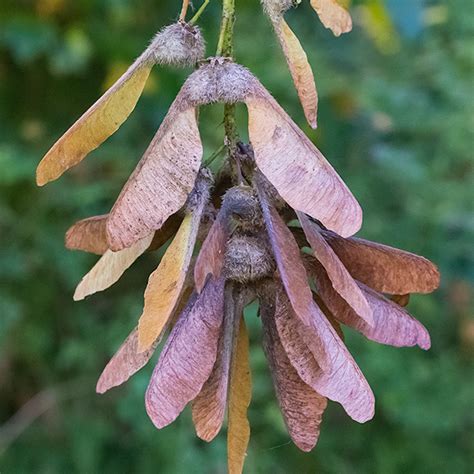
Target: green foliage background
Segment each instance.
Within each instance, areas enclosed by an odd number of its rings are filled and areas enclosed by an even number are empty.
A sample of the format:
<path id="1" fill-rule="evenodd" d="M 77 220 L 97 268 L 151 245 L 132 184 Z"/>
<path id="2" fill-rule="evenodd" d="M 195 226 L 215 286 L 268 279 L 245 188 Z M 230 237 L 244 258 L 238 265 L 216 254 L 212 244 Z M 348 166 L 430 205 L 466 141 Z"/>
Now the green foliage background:
<path id="1" fill-rule="evenodd" d="M 347 343 L 375 391 L 378 406 L 375 420 L 363 426 L 351 421 L 335 403 L 326 412 L 319 444 L 311 454 L 303 454 L 290 444 L 276 404 L 260 343 L 259 322 L 250 311 L 247 318 L 252 330 L 253 401 L 250 412 L 252 435 L 246 467 L 247 473 L 416 473 L 465 474 L 473 472 L 474 331 L 473 310 L 474 251 L 473 102 L 474 44 L 474 2 L 470 0 L 353 0 L 354 32 L 337 39 L 322 27 L 306 1 L 287 18 L 299 35 L 315 71 L 321 100 L 318 131 L 308 131 L 281 53 L 257 0 L 238 0 L 236 59 L 250 67 L 328 157 L 359 199 L 366 213 L 361 235 L 425 255 L 439 264 L 443 275 L 442 289 L 433 295 L 413 298 L 409 308 L 430 330 L 434 347 L 428 352 L 379 346 L 348 332 Z M 109 357 L 135 324 L 149 272 L 157 265 L 157 255 L 146 255 L 110 290 L 78 304 L 71 301 L 74 287 L 96 258 L 63 249 L 63 235 L 68 226 L 82 217 L 107 212 L 148 143 L 188 72 L 157 69 L 136 111 L 116 135 L 78 167 L 54 184 L 39 190 L 34 183 L 34 168 L 52 143 L 89 106 L 145 46 L 153 33 L 176 17 L 180 2 L 159 0 L 1 0 L 0 7 L 0 473 L 224 473 L 226 463 L 224 433 L 210 446 L 196 439 L 188 411 L 170 427 L 156 432 L 144 411 L 143 396 L 153 363 L 124 386 L 102 397 L 94 393 L 95 380 Z M 202 112 L 202 131 L 208 156 L 223 137 L 220 105 Z M 213 54 L 220 12 L 218 0 L 212 0 L 200 23 L 208 39 L 208 54 Z"/>

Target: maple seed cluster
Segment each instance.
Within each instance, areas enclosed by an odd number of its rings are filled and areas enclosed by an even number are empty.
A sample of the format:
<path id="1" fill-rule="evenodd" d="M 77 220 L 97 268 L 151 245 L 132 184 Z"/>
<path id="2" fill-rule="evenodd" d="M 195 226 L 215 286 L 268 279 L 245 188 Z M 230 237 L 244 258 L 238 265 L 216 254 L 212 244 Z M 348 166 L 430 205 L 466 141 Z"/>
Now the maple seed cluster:
<path id="1" fill-rule="evenodd" d="M 278 402 L 291 439 L 301 450 L 310 451 L 316 444 L 328 399 L 340 403 L 351 418 L 362 423 L 374 416 L 374 394 L 345 345 L 341 324 L 353 328 L 370 340 L 398 347 L 408 346 L 431 347 L 428 331 L 404 309 L 411 293 L 428 293 L 438 288 L 440 276 L 435 266 L 425 258 L 388 246 L 353 237 L 362 225 L 362 211 L 358 202 L 327 160 L 249 70 L 222 55 L 204 60 L 204 42 L 198 26 L 182 20 L 161 30 L 122 77 L 57 141 L 38 166 L 37 181 L 40 186 L 59 177 L 112 135 L 133 111 L 153 66 L 197 66 L 182 86 L 151 143 L 108 214 L 83 219 L 72 226 L 66 234 L 66 247 L 101 255 L 96 264 L 80 282 L 73 297 L 78 300 L 111 287 L 142 254 L 163 248 L 163 257 L 149 278 L 144 297 L 143 311 L 135 327 L 102 372 L 96 387 L 100 394 L 123 383 L 148 363 L 163 338 L 168 335 L 145 394 L 146 411 L 157 429 L 172 423 L 190 402 L 197 435 L 208 442 L 218 436 L 227 414 L 228 472 L 241 473 L 251 433 L 246 411 L 252 398 L 248 338 L 243 312 L 246 306 L 257 299 L 263 330 L 263 348 L 270 366 Z M 286 0 L 263 0 L 263 5 L 279 39 L 308 122 L 316 128 L 317 96 L 314 77 L 301 44 L 283 19 L 284 13 L 297 2 Z M 225 110 L 239 101 L 247 107 L 249 143 L 240 142 L 225 116 L 226 134 L 223 144 L 228 154 L 216 176 L 202 163 L 203 149 L 198 126 L 199 108 L 214 103 L 225 103 Z M 351 29 L 350 15 L 334 0 L 310 0 L 325 26 L 338 35 Z"/>

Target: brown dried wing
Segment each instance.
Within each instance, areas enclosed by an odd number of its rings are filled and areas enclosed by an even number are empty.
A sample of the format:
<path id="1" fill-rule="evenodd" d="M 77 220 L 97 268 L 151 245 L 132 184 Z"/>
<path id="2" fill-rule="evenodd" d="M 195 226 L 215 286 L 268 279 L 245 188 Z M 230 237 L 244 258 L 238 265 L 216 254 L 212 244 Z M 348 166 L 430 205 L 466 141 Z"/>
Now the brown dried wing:
<path id="1" fill-rule="evenodd" d="M 96 391 L 102 394 L 114 387 L 121 385 L 133 375 L 146 365 L 152 356 L 156 348 L 156 344 L 145 352 L 138 353 L 138 333 L 136 327 L 130 334 L 104 369 L 98 381 Z"/>
<path id="2" fill-rule="evenodd" d="M 385 245 L 358 238 L 345 239 L 332 232 L 324 230 L 322 234 L 353 277 L 375 290 L 380 292 L 392 294 L 429 293 L 438 288 L 440 281 L 440 275 L 436 266 L 431 262 L 423 257 Z"/>
<path id="3" fill-rule="evenodd" d="M 331 29 L 335 36 L 339 36 L 343 33 L 348 32 L 352 30 L 352 20 L 350 15 L 343 7 L 338 4 L 337 0 L 311 0 L 311 5 L 318 15 L 321 21 L 325 27 Z"/>
<path id="4" fill-rule="evenodd" d="M 144 236 L 160 228 L 169 216 L 175 213 L 184 205 L 189 194 L 193 188 L 200 165 L 203 152 L 194 108 L 184 108 L 178 96 L 142 159 L 123 189 L 110 213 L 107 225 L 108 242 L 111 249 L 118 250 L 128 247 Z"/>
<path id="5" fill-rule="evenodd" d="M 320 233 L 320 229 L 316 224 L 312 223 L 306 215 L 297 211 L 298 218 L 301 224 L 306 237 L 313 251 L 313 255 L 322 265 L 325 269 L 333 287 L 338 294 L 353 308 L 356 313 L 370 325 L 374 325 L 372 310 L 367 301 L 364 295 L 348 271 L 339 259 L 333 250 Z"/>
<path id="6" fill-rule="evenodd" d="M 65 247 L 71 250 L 78 250 L 99 255 L 103 255 L 108 250 L 108 246 L 106 230 L 106 222 L 109 214 L 94 216 L 79 221 L 69 228 L 65 237 Z M 158 249 L 163 245 L 175 234 L 179 227 L 183 218 L 181 214 L 177 213 L 169 218 L 162 227 L 161 229 L 155 232 L 153 239 L 148 250 L 150 251 Z"/>
<path id="7" fill-rule="evenodd" d="M 264 340 L 264 348 L 270 367 L 277 397 L 287 429 L 294 443 L 302 450 L 308 452 L 316 445 L 319 436 L 322 417 L 327 405 L 327 399 L 316 392 L 302 380 L 291 363 L 286 352 L 281 343 L 275 323 L 274 314 L 275 307 L 265 302 L 261 307 L 260 313 L 262 317 Z M 310 357 L 314 365 L 314 360 L 305 345 L 303 343 L 300 349 Z"/>
<path id="8" fill-rule="evenodd" d="M 192 298 L 171 333 L 155 368 L 146 393 L 145 402 L 147 412 L 150 418 L 157 428 L 161 428 L 169 424 L 176 419 L 188 402 L 194 399 L 199 393 L 212 371 L 216 359 L 218 342 L 221 328 L 224 310 L 224 280 L 217 281 L 210 279 L 200 296 Z"/>
<path id="9" fill-rule="evenodd" d="M 307 120 L 312 128 L 317 128 L 317 117 L 318 97 L 313 73 L 306 54 L 297 37 L 282 17 L 277 25 L 275 23 L 275 29 L 281 45 L 295 86 Z"/>
<path id="10" fill-rule="evenodd" d="M 133 110 L 142 92 L 153 65 L 148 53 L 144 53 L 139 57 L 119 80 L 60 138 L 44 157 L 37 168 L 37 184 L 41 186 L 59 177 L 67 170 L 76 165 L 92 151 L 98 147 L 110 136 L 117 131 Z"/>
<path id="11" fill-rule="evenodd" d="M 65 247 L 72 250 L 79 250 L 100 255 L 104 254 L 108 249 L 106 233 L 106 221 L 108 216 L 107 214 L 87 218 L 79 221 L 69 228 L 65 237 Z"/>
<path id="12" fill-rule="evenodd" d="M 327 307 L 336 319 L 360 332 L 368 338 L 377 342 L 398 347 L 411 347 L 417 345 L 421 348 L 426 350 L 430 348 L 430 335 L 424 326 L 399 305 L 391 301 L 363 284 L 359 283 L 361 289 L 372 308 L 374 317 L 374 326 L 370 326 L 356 314 L 350 306 L 335 292 L 325 271 L 320 265 L 315 262 L 312 266 L 319 295 Z"/>
<path id="13" fill-rule="evenodd" d="M 292 207 L 307 214 L 320 221 L 328 228 L 344 236 L 351 236 L 360 229 L 362 221 L 362 211 L 356 200 L 340 177 L 320 152 L 264 88 L 260 84 L 253 94 L 246 99 L 249 115 L 249 135 L 254 151 L 257 166 L 276 189 L 281 197 Z"/>

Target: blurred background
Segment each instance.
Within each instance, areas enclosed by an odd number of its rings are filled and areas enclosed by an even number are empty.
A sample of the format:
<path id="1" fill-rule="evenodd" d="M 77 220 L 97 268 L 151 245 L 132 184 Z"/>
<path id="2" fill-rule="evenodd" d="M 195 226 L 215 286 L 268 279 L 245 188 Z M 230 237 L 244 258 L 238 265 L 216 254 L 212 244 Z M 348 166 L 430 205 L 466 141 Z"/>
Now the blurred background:
<path id="1" fill-rule="evenodd" d="M 320 442 L 311 454 L 300 453 L 290 442 L 279 412 L 260 343 L 260 323 L 251 309 L 247 317 L 252 339 L 253 399 L 250 411 L 252 434 L 246 466 L 246 473 L 404 473 L 457 474 L 474 472 L 474 331 L 473 308 L 474 254 L 474 158 L 473 154 L 474 2 L 470 0 L 355 0 L 350 4 L 355 24 L 353 32 L 336 39 L 322 25 L 306 1 L 286 16 L 305 48 L 315 73 L 320 96 L 319 130 L 308 130 L 281 52 L 256 0 L 237 0 L 236 59 L 251 68 L 335 166 L 359 200 L 366 214 L 361 236 L 419 253 L 437 262 L 443 274 L 442 288 L 433 295 L 413 297 L 408 309 L 428 327 L 434 345 L 429 352 L 380 346 L 348 331 L 346 341 L 378 398 L 376 418 L 363 426 L 351 421 L 334 402 L 325 414 Z M 119 132 L 59 181 L 39 190 L 34 183 L 35 166 L 51 145 L 128 66 L 158 29 L 175 19 L 181 2 L 157 0 L 0 0 L 0 469 L 0 473 L 225 473 L 226 461 L 224 432 L 210 446 L 196 439 L 188 410 L 170 427 L 156 432 L 144 411 L 143 396 L 153 364 L 149 365 L 124 386 L 101 397 L 94 392 L 96 379 L 112 354 L 133 327 L 141 311 L 147 276 L 157 265 L 157 254 L 144 255 L 113 288 L 78 304 L 72 301 L 73 289 L 97 257 L 63 249 L 64 231 L 79 218 L 107 212 L 151 139 L 188 72 L 156 68 L 135 111 Z M 204 109 L 200 122 L 207 156 L 222 142 L 222 105 Z M 208 40 L 208 55 L 214 54 L 221 2 L 213 0 L 199 22 Z M 243 136 L 246 117 L 241 110 Z"/>

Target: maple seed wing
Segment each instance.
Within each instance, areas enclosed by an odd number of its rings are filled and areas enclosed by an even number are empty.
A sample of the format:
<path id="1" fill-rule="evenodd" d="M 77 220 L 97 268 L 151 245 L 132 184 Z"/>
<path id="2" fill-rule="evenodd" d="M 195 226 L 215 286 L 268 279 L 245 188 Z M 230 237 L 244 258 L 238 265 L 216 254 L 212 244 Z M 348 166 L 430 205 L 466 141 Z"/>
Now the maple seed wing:
<path id="1" fill-rule="evenodd" d="M 153 63 L 148 60 L 148 56 L 144 54 L 138 58 L 120 79 L 57 141 L 44 157 L 37 168 L 37 184 L 41 186 L 60 177 L 66 171 L 80 162 L 92 151 L 98 147 L 123 124 L 135 107 L 142 92 L 151 70 Z"/>
<path id="2" fill-rule="evenodd" d="M 317 117 L 318 97 L 313 73 L 305 52 L 298 39 L 283 18 L 281 18 L 279 24 L 275 25 L 276 31 L 282 47 L 296 89 L 307 120 L 309 124 L 313 129 L 317 128 Z"/>
<path id="3" fill-rule="evenodd" d="M 203 151 L 194 108 L 179 110 L 179 94 L 156 135 L 134 172 L 127 182 L 110 213 L 107 225 L 107 232 L 110 249 L 117 250 L 128 247 L 141 238 L 160 228 L 169 216 L 175 213 L 184 205 L 189 194 L 193 188 L 200 165 Z"/>
<path id="4" fill-rule="evenodd" d="M 246 100 L 249 116 L 249 135 L 254 151 L 257 166 L 276 189 L 281 197 L 292 207 L 307 214 L 320 221 L 328 228 L 343 236 L 351 236 L 360 229 L 362 221 L 362 211 L 358 203 L 342 180 L 320 152 L 264 88 L 260 85 Z"/>
<path id="5" fill-rule="evenodd" d="M 311 312 L 310 307 L 313 301 L 312 294 L 308 284 L 308 279 L 307 274 L 300 256 L 300 250 L 292 234 L 274 207 L 269 201 L 268 197 L 260 180 L 257 177 L 257 191 L 261 206 L 267 232 L 281 279 L 290 300 L 298 316 L 305 324 L 309 324 L 311 317 Z"/>
<path id="6" fill-rule="evenodd" d="M 139 321 L 138 329 L 139 335 L 139 352 L 148 350 L 164 329 L 178 302 L 184 286 L 185 280 L 190 264 L 201 218 L 203 205 L 200 210 L 186 215 L 175 237 L 163 257 L 157 269 L 150 275 L 144 298 L 144 309 Z"/>
<path id="7" fill-rule="evenodd" d="M 370 325 L 374 325 L 372 310 L 363 293 L 355 281 L 339 259 L 336 254 L 319 232 L 319 228 L 316 224 L 311 222 L 307 216 L 300 212 L 296 212 L 306 237 L 313 251 L 313 255 L 322 265 L 325 269 L 331 281 L 332 285 L 339 295 L 343 297 L 359 316 L 365 320 Z"/>
<path id="8" fill-rule="evenodd" d="M 409 252 L 378 243 L 358 238 L 344 239 L 332 232 L 323 229 L 322 235 L 330 245 L 353 277 L 375 290 L 383 293 L 394 294 L 429 293 L 437 289 L 440 283 L 440 274 L 436 266 L 425 258 Z"/>
<path id="9" fill-rule="evenodd" d="M 145 403 L 148 415 L 157 428 L 162 428 L 173 422 L 189 402 L 197 396 L 211 373 L 217 356 L 217 349 L 222 323 L 224 308 L 224 283 L 222 279 L 215 281 L 211 279 L 207 283 L 201 294 L 192 298 L 178 320 L 171 333 L 157 363 L 146 392 Z"/>
<path id="10" fill-rule="evenodd" d="M 319 294 L 324 303 L 338 321 L 358 331 L 372 341 L 397 347 L 411 347 L 416 345 L 425 350 L 429 349 L 431 344 L 429 334 L 425 327 L 408 313 L 405 309 L 366 286 L 358 282 L 358 284 L 372 308 L 374 317 L 374 326 L 370 326 L 354 312 L 352 308 L 335 292 L 325 271 L 320 265 L 313 263 L 311 267 Z"/>
<path id="11" fill-rule="evenodd" d="M 321 423 L 323 414 L 327 405 L 327 399 L 319 394 L 311 387 L 302 380 L 291 363 L 280 340 L 275 323 L 274 314 L 275 307 L 273 301 L 269 304 L 262 302 L 260 313 L 262 318 L 264 341 L 264 350 L 270 366 L 275 389 L 282 414 L 289 433 L 293 441 L 302 451 L 309 452 L 315 446 L 319 437 Z M 308 351 L 302 343 L 302 349 Z"/>
<path id="12" fill-rule="evenodd" d="M 208 234 L 201 247 L 196 263 L 194 271 L 194 275 L 196 290 L 200 293 L 204 285 L 209 274 L 216 278 L 220 276 L 223 267 L 225 252 L 225 246 L 229 236 L 229 214 L 226 208 L 221 208 Z"/>
<path id="13" fill-rule="evenodd" d="M 118 252 L 106 251 L 91 270 L 85 275 L 77 287 L 74 296 L 74 301 L 79 301 L 91 295 L 104 290 L 108 288 L 118 281 L 123 274 L 136 260 L 141 255 L 148 249 L 153 238 L 153 234 L 137 242 L 131 247 Z"/>
<path id="14" fill-rule="evenodd" d="M 309 325 L 304 325 L 296 316 L 291 308 L 287 295 L 281 287 L 277 294 L 275 318 L 282 343 L 293 365 L 307 383 L 311 383 L 312 388 L 322 395 L 341 404 L 351 418 L 361 423 L 368 421 L 374 416 L 374 396 L 367 382 L 356 363 L 333 327 L 318 307 L 313 303 L 312 312 L 313 316 Z M 301 354 L 293 349 L 294 341 L 296 336 L 301 339 L 313 355 L 317 364 L 322 369 L 317 372 L 307 372 L 308 366 L 302 365 Z M 321 350 L 321 345 L 330 357 L 325 367 L 321 365 L 319 354 Z M 290 333 L 293 337 L 287 337 Z"/>
<path id="15" fill-rule="evenodd" d="M 250 437 L 250 428 L 247 413 L 251 401 L 252 391 L 252 385 L 249 361 L 249 342 L 248 335 L 244 319 L 242 318 L 239 324 L 239 328 L 232 361 L 230 377 L 228 419 L 227 449 L 228 455 L 228 470 L 229 474 L 241 474 L 243 470 L 243 466 Z"/>
<path id="16" fill-rule="evenodd" d="M 337 0 L 311 0 L 311 5 L 318 15 L 321 21 L 325 27 L 331 29 L 335 36 L 339 36 L 343 33 L 351 32 L 352 28 L 352 20 L 350 14 L 342 6 L 338 4 Z"/>
<path id="17" fill-rule="evenodd" d="M 154 352 L 155 346 L 151 347 L 148 351 L 140 353 L 137 352 L 138 344 L 138 334 L 136 327 L 130 334 L 122 345 L 104 369 L 97 383 L 96 392 L 102 394 L 114 387 L 121 385 L 147 364 Z"/>
<path id="18" fill-rule="evenodd" d="M 79 250 L 99 255 L 103 255 L 108 249 L 106 234 L 106 222 L 108 215 L 101 215 L 80 220 L 68 229 L 65 238 L 65 247 L 71 250 Z"/>
<path id="19" fill-rule="evenodd" d="M 220 336 L 217 354 L 217 358 L 212 372 L 209 378 L 204 385 L 201 391 L 192 403 L 192 416 L 197 435 L 202 439 L 208 442 L 212 441 L 219 432 L 222 426 L 224 420 L 229 384 L 229 379 L 233 345 L 234 341 L 234 329 L 236 322 L 236 317 L 241 319 L 242 313 L 236 314 L 236 303 L 232 293 L 232 285 L 227 286 L 225 296 L 225 308 L 223 326 Z"/>

